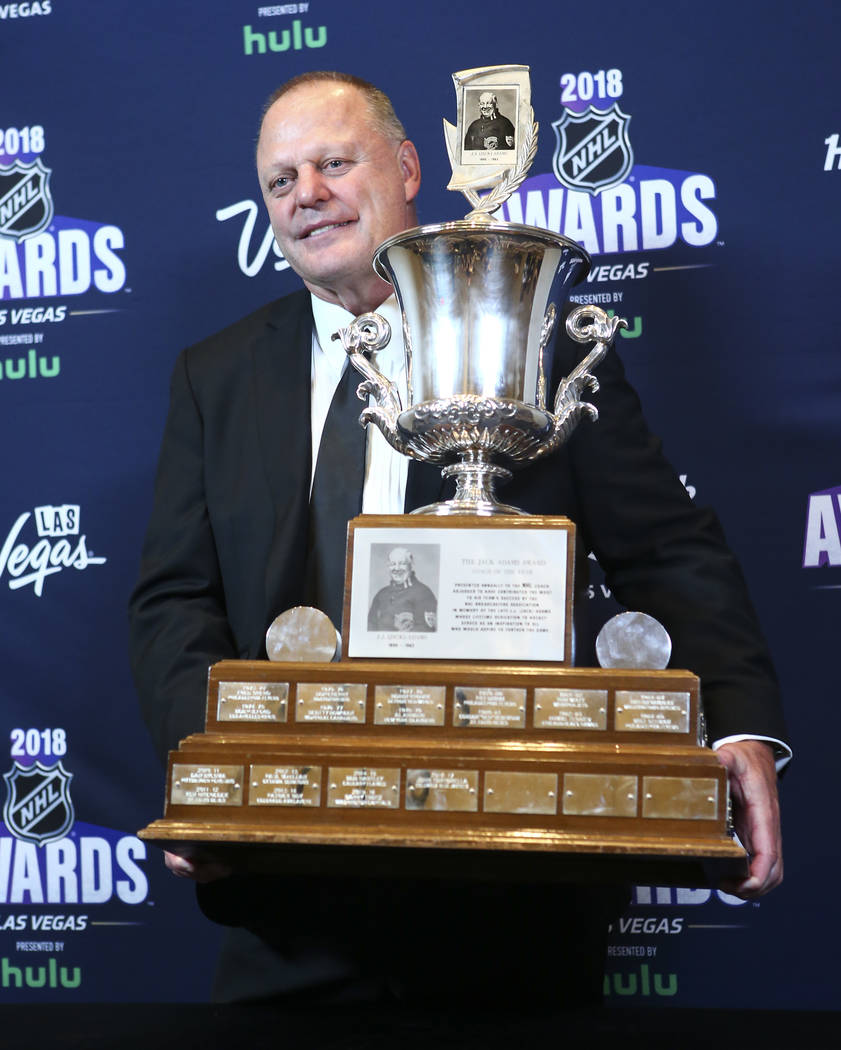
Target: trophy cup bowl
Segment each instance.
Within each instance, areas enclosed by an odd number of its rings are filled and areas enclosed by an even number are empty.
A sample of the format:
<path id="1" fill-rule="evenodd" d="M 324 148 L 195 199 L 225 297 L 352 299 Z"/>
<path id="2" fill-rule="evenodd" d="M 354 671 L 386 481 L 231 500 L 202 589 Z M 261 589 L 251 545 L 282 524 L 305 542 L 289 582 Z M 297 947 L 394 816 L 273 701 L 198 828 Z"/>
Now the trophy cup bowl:
<path id="1" fill-rule="evenodd" d="M 374 259 L 375 269 L 394 286 L 411 339 L 409 389 L 411 408 L 402 413 L 400 427 L 409 435 L 428 435 L 435 449 L 437 429 L 427 421 L 429 407 L 444 399 L 474 398 L 518 402 L 542 432 L 549 426 L 545 418 L 546 344 L 549 333 L 544 331 L 548 307 L 559 308 L 570 286 L 587 274 L 590 258 L 578 245 L 559 236 L 531 227 L 508 224 L 479 225 L 463 221 L 422 227 L 395 235 L 379 246 Z M 483 440 L 489 448 L 522 459 L 514 450 L 506 452 L 506 438 L 496 439 L 490 430 Z M 446 432 L 441 432 L 442 451 L 466 450 L 461 438 L 451 445 Z"/>
<path id="2" fill-rule="evenodd" d="M 366 377 L 359 394 L 373 393 L 378 405 L 364 409 L 359 421 L 376 423 L 392 446 L 410 457 L 441 465 L 456 481 L 455 497 L 414 512 L 438 514 L 522 514 L 517 508 L 500 503 L 494 495 L 495 480 L 510 477 L 509 467 L 541 457 L 559 447 L 585 412 L 596 418 L 596 409 L 579 396 L 586 387 L 597 389 L 595 378 L 586 371 L 601 359 L 619 321 L 592 307 L 577 307 L 566 322 L 569 335 L 581 342 L 597 341 L 597 348 L 559 386 L 553 410 L 547 407 L 547 390 L 552 370 L 552 336 L 555 320 L 571 289 L 589 270 L 589 254 L 566 237 L 537 228 L 513 223 L 463 220 L 408 229 L 384 241 L 375 253 L 374 268 L 393 285 L 402 312 L 409 402 L 404 407 L 393 385 L 373 365 L 363 351 L 385 345 L 389 325 L 377 314 L 366 314 L 354 321 L 355 334 L 344 341 L 352 363 Z"/>

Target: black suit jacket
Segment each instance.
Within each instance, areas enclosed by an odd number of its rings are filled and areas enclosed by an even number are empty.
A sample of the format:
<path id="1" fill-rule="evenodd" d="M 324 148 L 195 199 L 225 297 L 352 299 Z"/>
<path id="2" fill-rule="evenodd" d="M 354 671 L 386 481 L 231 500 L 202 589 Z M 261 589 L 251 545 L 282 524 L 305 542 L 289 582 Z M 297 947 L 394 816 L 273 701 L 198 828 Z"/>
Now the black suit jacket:
<path id="1" fill-rule="evenodd" d="M 222 658 L 264 659 L 264 631 L 278 612 L 305 601 L 305 573 L 311 456 L 310 407 L 312 317 L 309 295 L 303 291 L 278 300 L 181 354 L 172 377 L 171 398 L 139 581 L 130 602 L 132 663 L 145 717 L 162 756 L 183 737 L 202 728 L 208 665 Z M 645 424 L 636 394 L 628 384 L 617 354 L 612 349 L 597 370 L 601 389 L 591 397 L 601 413 L 596 423 L 584 419 L 565 446 L 548 458 L 518 470 L 500 495 L 530 513 L 565 514 L 576 522 L 586 550 L 594 551 L 619 603 L 649 613 L 665 624 L 674 642 L 671 666 L 688 668 L 701 676 L 711 740 L 737 733 L 785 737 L 774 673 L 738 566 L 711 511 L 694 505 Z M 406 497 L 407 511 L 442 497 L 443 487 L 438 468 L 411 462 Z M 582 356 L 581 349 L 561 335 L 555 356 L 555 384 Z"/>

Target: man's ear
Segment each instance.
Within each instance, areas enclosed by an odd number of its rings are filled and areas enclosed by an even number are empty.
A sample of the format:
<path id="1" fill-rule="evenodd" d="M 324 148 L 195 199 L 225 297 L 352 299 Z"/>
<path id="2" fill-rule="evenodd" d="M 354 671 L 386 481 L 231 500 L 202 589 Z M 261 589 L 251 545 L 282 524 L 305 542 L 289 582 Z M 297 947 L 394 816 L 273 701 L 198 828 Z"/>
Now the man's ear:
<path id="1" fill-rule="evenodd" d="M 417 151 L 413 143 L 409 140 L 405 140 L 399 145 L 397 157 L 404 183 L 406 203 L 412 202 L 418 194 L 421 180 L 420 163 Z"/>

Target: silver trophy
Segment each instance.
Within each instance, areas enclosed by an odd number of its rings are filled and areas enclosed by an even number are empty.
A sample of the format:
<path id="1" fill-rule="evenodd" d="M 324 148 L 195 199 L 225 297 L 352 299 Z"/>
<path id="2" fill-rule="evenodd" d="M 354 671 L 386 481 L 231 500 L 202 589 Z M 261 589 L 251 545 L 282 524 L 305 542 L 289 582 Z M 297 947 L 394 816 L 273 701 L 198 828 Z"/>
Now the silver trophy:
<path id="1" fill-rule="evenodd" d="M 453 73 L 458 103 L 458 126 L 444 125 L 453 174 L 448 188 L 461 190 L 474 209 L 461 221 L 423 225 L 399 233 L 380 245 L 373 260 L 376 271 L 393 285 L 402 312 L 409 402 L 404 407 L 394 384 L 379 372 L 368 356 L 390 339 L 389 325 L 378 313 L 363 314 L 338 334 L 353 366 L 365 377 L 358 389 L 360 399 L 372 394 L 376 403 L 362 411 L 360 424 L 375 423 L 395 450 L 416 459 L 438 464 L 457 481 L 454 498 L 416 510 L 415 514 L 521 514 L 519 509 L 500 503 L 493 494 L 496 480 L 510 477 L 510 467 L 548 455 L 564 442 L 584 414 L 597 419 L 597 408 L 581 398 L 586 389 L 599 389 L 591 370 L 601 361 L 622 321 L 593 306 L 573 308 L 566 321 L 567 333 L 577 342 L 594 345 L 577 367 L 560 382 L 550 409 L 547 388 L 552 371 L 551 337 L 556 319 L 571 287 L 587 275 L 590 255 L 570 239 L 535 227 L 496 220 L 491 215 L 524 180 L 536 152 L 537 130 L 530 104 L 529 67 L 505 65 Z"/>

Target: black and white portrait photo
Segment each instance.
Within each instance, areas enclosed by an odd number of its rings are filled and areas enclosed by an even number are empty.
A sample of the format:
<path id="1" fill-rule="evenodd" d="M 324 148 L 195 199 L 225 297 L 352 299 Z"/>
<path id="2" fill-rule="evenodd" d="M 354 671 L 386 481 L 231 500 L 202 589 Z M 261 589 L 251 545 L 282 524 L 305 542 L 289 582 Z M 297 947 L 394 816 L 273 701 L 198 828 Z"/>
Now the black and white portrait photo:
<path id="1" fill-rule="evenodd" d="M 373 595 L 368 614 L 368 631 L 433 632 L 437 629 L 437 597 L 440 551 L 437 545 L 425 544 L 403 545 L 371 544 L 371 580 L 369 593 Z"/>
<path id="2" fill-rule="evenodd" d="M 516 142 L 517 88 L 498 88 L 491 89 L 466 89 L 464 104 L 464 121 L 466 128 L 464 139 L 465 160 L 479 162 L 501 152 L 510 154 L 516 147 Z"/>

